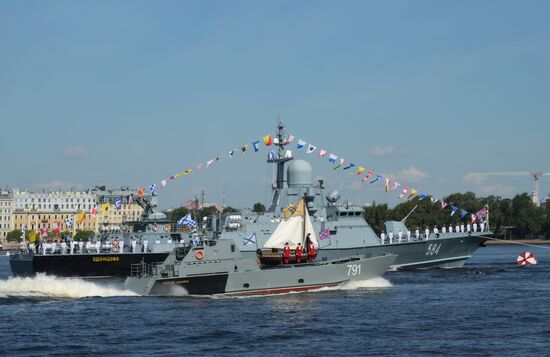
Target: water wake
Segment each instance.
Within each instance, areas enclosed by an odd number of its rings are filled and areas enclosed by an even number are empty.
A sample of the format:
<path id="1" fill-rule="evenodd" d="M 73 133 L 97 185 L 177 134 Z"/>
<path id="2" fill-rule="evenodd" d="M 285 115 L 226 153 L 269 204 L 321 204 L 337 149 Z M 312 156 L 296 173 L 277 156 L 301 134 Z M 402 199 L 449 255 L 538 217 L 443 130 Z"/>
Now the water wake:
<path id="1" fill-rule="evenodd" d="M 13 297 L 22 298 L 26 297 L 37 298 L 74 298 L 97 297 L 132 296 L 136 294 L 114 286 L 102 285 L 76 278 L 63 278 L 42 274 L 32 277 L 21 278 L 21 277 L 10 278 L 6 280 L 0 280 L 0 298 L 9 298 Z"/>

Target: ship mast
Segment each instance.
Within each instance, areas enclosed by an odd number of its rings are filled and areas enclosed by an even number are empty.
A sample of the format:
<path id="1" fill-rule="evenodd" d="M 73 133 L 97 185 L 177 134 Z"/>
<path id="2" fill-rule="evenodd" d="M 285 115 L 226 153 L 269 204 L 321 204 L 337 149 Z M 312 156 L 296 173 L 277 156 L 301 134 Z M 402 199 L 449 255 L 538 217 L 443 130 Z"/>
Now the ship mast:
<path id="1" fill-rule="evenodd" d="M 272 163 L 277 164 L 276 180 L 273 185 L 273 195 L 271 204 L 269 208 L 268 212 L 274 213 L 277 209 L 279 204 L 280 194 L 284 187 L 284 167 L 286 162 L 292 160 L 292 156 L 286 157 L 285 155 L 286 153 L 285 146 L 287 143 L 284 137 L 284 125 L 280 119 L 277 126 L 277 131 L 275 137 L 273 141 L 274 145 L 278 147 L 274 157 L 271 153 L 268 157 L 268 163 Z"/>

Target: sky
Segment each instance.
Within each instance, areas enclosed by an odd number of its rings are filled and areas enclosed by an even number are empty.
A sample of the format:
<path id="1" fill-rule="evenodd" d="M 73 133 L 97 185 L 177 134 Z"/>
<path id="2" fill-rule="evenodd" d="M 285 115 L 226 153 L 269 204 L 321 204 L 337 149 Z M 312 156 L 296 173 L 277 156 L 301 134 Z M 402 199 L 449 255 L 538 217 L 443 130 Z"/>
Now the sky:
<path id="1" fill-rule="evenodd" d="M 550 132 L 550 29 L 548 1 L 272 1 L 5 1 L 0 1 L 0 185 L 28 190 L 86 188 L 98 185 L 144 187 L 227 152 L 275 131 L 278 117 L 283 121 L 289 134 L 357 164 L 395 178 L 437 198 L 455 192 L 472 191 L 481 196 L 492 194 L 507 197 L 533 190 L 531 177 L 470 176 L 472 172 L 515 171 L 550 171 L 548 139 Z M 263 146 L 259 152 L 222 160 L 200 173 L 178 178 L 159 193 L 162 207 L 176 207 L 205 190 L 205 200 L 242 208 L 269 201 L 273 168 L 265 162 L 267 149 Z M 397 195 L 384 193 L 383 185 L 360 184 L 360 178 L 331 168 L 327 161 L 292 149 L 297 157 L 311 162 L 315 177 L 324 177 L 328 190 L 338 189 L 346 199 L 356 203 L 375 202 L 397 204 Z M 550 176 L 541 179 L 541 196 L 550 193 Z"/>

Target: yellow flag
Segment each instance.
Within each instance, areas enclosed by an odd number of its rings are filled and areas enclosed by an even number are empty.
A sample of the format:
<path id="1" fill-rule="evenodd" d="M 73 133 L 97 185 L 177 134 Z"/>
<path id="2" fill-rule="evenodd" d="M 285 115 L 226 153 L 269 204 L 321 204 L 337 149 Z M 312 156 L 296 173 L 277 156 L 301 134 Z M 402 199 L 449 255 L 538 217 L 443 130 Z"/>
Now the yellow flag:
<path id="1" fill-rule="evenodd" d="M 359 167 L 358 170 L 357 175 L 361 175 L 365 170 L 365 168 L 363 167 Z"/>
<path id="2" fill-rule="evenodd" d="M 185 171 L 182 173 L 185 175 L 187 175 L 192 172 L 192 169 L 189 169 Z"/>
<path id="3" fill-rule="evenodd" d="M 101 206 L 102 211 L 103 209 L 104 214 L 108 214 L 110 204 L 108 203 L 103 204 Z"/>
<path id="4" fill-rule="evenodd" d="M 249 145 L 247 144 L 246 144 L 241 148 L 242 154 L 245 154 L 247 150 Z"/>
<path id="5" fill-rule="evenodd" d="M 290 204 L 287 208 L 283 209 L 283 213 L 285 221 L 291 218 L 292 217 L 299 217 L 304 215 L 304 210 L 305 208 L 304 201 L 303 199 L 294 204 Z"/>
<path id="6" fill-rule="evenodd" d="M 83 219 L 84 221 L 85 215 L 84 213 L 80 213 L 76 215 L 76 218 L 78 223 L 82 223 Z"/>
<path id="7" fill-rule="evenodd" d="M 271 135 L 267 135 L 263 137 L 263 140 L 266 146 L 271 146 L 273 142 Z"/>

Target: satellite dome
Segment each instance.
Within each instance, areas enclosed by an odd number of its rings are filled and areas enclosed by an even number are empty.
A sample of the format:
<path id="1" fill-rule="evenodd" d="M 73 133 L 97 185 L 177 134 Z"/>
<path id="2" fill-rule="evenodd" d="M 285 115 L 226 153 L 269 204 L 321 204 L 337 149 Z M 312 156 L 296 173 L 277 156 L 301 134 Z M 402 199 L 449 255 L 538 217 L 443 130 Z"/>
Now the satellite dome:
<path id="1" fill-rule="evenodd" d="M 292 188 L 303 187 L 313 187 L 312 172 L 312 168 L 310 164 L 306 161 L 302 160 L 295 160 L 288 166 L 287 173 L 287 179 L 288 187 Z"/>

